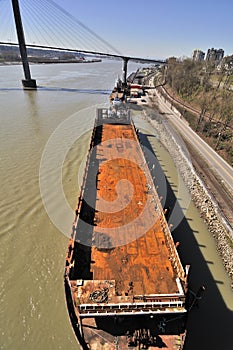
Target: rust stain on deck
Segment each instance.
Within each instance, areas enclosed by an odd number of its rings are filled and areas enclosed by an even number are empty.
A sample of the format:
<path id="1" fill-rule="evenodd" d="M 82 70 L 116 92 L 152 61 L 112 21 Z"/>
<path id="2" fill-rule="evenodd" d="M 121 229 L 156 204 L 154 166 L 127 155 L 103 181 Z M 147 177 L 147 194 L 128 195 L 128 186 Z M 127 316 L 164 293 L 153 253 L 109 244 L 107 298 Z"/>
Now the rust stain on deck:
<path id="1" fill-rule="evenodd" d="M 165 218 L 159 207 L 161 208 L 155 195 L 155 189 L 149 184 L 150 174 L 135 133 L 131 125 L 113 125 L 103 124 L 101 143 L 97 147 L 97 153 L 96 157 L 99 164 L 99 169 L 97 179 L 97 191 L 95 221 L 93 236 L 94 245 L 91 253 L 93 280 L 115 280 L 116 294 L 121 295 L 130 295 L 131 291 L 134 295 L 178 293 L 176 279 L 177 275 L 172 264 L 164 233 Z"/>

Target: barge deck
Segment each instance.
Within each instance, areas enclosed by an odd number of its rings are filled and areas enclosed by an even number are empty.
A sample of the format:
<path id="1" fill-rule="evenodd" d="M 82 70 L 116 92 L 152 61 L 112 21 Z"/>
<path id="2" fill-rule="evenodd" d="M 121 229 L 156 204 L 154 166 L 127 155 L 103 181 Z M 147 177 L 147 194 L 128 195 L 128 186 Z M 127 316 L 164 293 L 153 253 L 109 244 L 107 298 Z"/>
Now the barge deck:
<path id="1" fill-rule="evenodd" d="M 185 332 L 186 310 L 187 275 L 182 266 L 157 193 L 137 135 L 137 132 L 128 113 L 111 114 L 105 109 L 99 109 L 90 147 L 83 184 L 77 207 L 73 230 L 66 259 L 65 281 L 69 288 L 73 306 L 73 317 L 78 325 L 79 341 L 85 349 L 115 349 L 116 345 L 125 350 L 129 346 L 138 348 L 141 341 L 146 339 L 147 347 L 154 348 L 182 349 Z"/>

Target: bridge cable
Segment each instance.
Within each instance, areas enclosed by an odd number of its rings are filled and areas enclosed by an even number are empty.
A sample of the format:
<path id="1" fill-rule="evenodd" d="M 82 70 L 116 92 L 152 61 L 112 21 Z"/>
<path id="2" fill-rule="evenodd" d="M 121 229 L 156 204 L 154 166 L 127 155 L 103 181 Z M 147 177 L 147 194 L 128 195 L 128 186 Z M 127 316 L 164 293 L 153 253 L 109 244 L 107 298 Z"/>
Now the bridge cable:
<path id="1" fill-rule="evenodd" d="M 58 9 L 63 13 L 70 19 L 76 23 L 77 23 L 88 32 L 91 34 L 103 43 L 108 47 L 112 49 L 115 52 L 119 54 L 120 54 L 120 52 L 105 40 L 89 28 L 76 18 L 64 9 L 57 4 L 52 0 L 46 0 L 50 3 L 54 5 L 54 7 Z"/>
<path id="2" fill-rule="evenodd" d="M 38 25 L 38 20 L 34 19 L 34 14 L 36 9 L 36 13 L 40 13 L 41 9 L 36 2 L 33 7 L 30 1 L 28 4 L 25 0 L 24 3 L 25 11 L 26 12 L 26 9 L 31 15 L 29 21 L 30 25 L 32 21 L 33 26 L 29 26 L 27 18 L 26 13 L 25 13 L 24 20 L 25 26 L 26 28 L 26 23 L 30 30 L 31 30 L 31 27 L 35 27 L 39 33 L 41 37 L 48 45 L 49 47 L 49 43 L 48 38 L 53 42 L 54 42 L 54 37 L 56 37 L 56 33 L 52 27 L 51 24 L 51 20 L 50 23 L 50 28 L 48 23 L 49 23 L 46 19 L 44 15 L 40 17 L 40 22 L 43 26 L 42 28 L 41 25 Z M 60 37 L 60 41 L 64 46 L 64 41 L 63 43 Z M 31 31 L 24 30 L 26 33 Z M 41 41 L 39 38 L 38 42 L 40 43 Z M 23 10 L 22 12 L 22 18 L 23 16 Z"/>
<path id="3" fill-rule="evenodd" d="M 97 40 L 87 31 L 85 31 L 84 27 L 80 27 L 80 21 L 76 22 L 73 24 L 70 19 L 70 17 L 68 21 L 67 18 L 66 11 L 61 12 L 60 7 L 54 9 L 54 2 L 46 0 L 41 1 L 41 0 L 34 1 L 34 5 L 30 0 L 29 2 L 25 0 L 26 1 L 22 1 L 22 9 L 23 7 L 22 15 L 25 24 L 28 29 L 24 32 L 32 33 L 35 37 L 38 42 L 38 37 L 35 32 L 35 31 L 28 25 L 32 23 L 34 28 L 38 31 L 43 41 L 48 43 L 47 37 L 51 39 L 50 40 L 61 43 L 65 47 L 67 47 L 68 42 L 71 47 L 75 44 L 72 44 L 77 36 L 81 45 L 80 49 L 84 47 L 87 42 L 91 43 L 93 48 L 94 45 L 96 51 L 96 47 Z M 40 21 L 43 25 L 43 30 L 38 24 L 38 17 L 40 17 Z M 101 41 L 99 43 L 103 49 L 104 52 L 106 49 Z M 71 34 L 66 37 L 64 33 L 69 33 Z M 74 33 L 76 28 L 78 30 L 78 34 Z M 28 33 L 27 38 L 32 38 Z M 71 37 L 72 41 L 68 39 Z M 75 48 L 77 48 L 77 44 Z"/>
<path id="4" fill-rule="evenodd" d="M 50 21 L 51 23 L 51 18 L 56 27 L 58 20 L 59 22 L 59 36 L 64 38 L 66 44 L 63 43 L 64 47 L 67 47 L 67 43 L 72 47 L 74 39 L 74 28 L 69 26 L 68 26 L 67 22 L 63 17 L 59 16 L 52 16 L 50 17 Z M 44 2 L 43 7 L 47 8 L 49 11 L 49 13 L 54 13 L 54 9 L 53 8 L 51 12 L 50 9 L 49 5 L 45 0 L 45 4 Z M 81 38 L 81 47 L 86 44 L 86 40 Z M 68 36 L 64 36 L 63 33 L 69 33 L 71 38 L 72 38 L 72 41 L 70 41 Z M 64 27 L 63 25 L 64 23 Z"/>
<path id="5" fill-rule="evenodd" d="M 117 51 L 114 47 L 86 26 L 80 21 L 57 4 L 52 0 L 20 0 L 20 5 L 23 24 L 25 31 L 26 44 L 28 45 L 33 44 L 34 45 L 38 43 L 42 46 L 53 46 L 62 47 L 66 48 L 69 46 L 77 52 L 79 47 L 80 50 L 98 52 L 109 52 L 109 49 Z M 5 38 L 5 42 L 17 42 L 16 32 L 13 17 L 13 13 L 10 0 L 0 0 L 0 20 L 1 26 L 0 37 L 0 41 L 4 42 L 4 36 Z"/>
<path id="6" fill-rule="evenodd" d="M 59 19 L 60 23 L 64 23 L 64 29 L 63 31 L 65 32 L 69 31 L 72 38 L 72 44 L 74 41 L 74 36 L 77 36 L 81 42 L 81 45 L 85 45 L 83 46 L 85 47 L 88 41 L 94 44 L 94 48 L 95 50 L 97 49 L 96 44 L 97 43 L 96 38 L 93 38 L 93 37 L 89 32 L 85 31 L 83 27 L 80 27 L 79 22 L 75 21 L 74 20 L 72 24 L 70 19 L 67 21 L 66 11 L 64 15 L 63 11 L 62 14 L 63 15 L 62 17 L 60 11 L 59 13 Z M 101 41 L 99 44 L 101 44 L 101 49 L 105 51 L 107 49 L 106 48 Z M 78 32 L 76 35 L 75 31 L 75 27 L 78 31 Z M 54 7 L 50 12 L 54 13 Z M 44 1 L 48 3 L 48 0 Z M 51 4 L 49 1 L 49 5 L 51 6 Z M 82 33 L 83 37 L 82 39 L 81 35 Z M 99 47 L 97 51 L 100 51 Z M 78 24 L 78 29 L 77 27 Z"/>
<path id="7" fill-rule="evenodd" d="M 6 37 L 7 39 L 7 41 L 15 41 L 16 39 L 16 34 L 14 22 L 12 13 L 12 9 L 10 4 L 9 1 L 3 0 L 1 0 L 0 3 L 0 34 L 2 38 Z"/>

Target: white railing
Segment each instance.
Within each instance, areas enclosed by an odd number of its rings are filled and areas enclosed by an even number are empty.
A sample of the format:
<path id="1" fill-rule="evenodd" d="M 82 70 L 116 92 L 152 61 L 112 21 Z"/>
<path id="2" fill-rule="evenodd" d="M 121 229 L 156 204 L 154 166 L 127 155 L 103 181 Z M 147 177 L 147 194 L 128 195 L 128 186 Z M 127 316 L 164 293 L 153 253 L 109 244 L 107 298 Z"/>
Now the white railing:
<path id="1" fill-rule="evenodd" d="M 83 304 L 78 306 L 79 314 L 80 312 L 80 317 L 92 317 L 96 315 L 115 315 L 119 313 L 123 315 L 142 314 L 169 313 L 177 313 L 186 312 L 185 307 L 185 302 L 177 300 L 161 302 L 140 302 L 136 303 L 102 304 Z"/>

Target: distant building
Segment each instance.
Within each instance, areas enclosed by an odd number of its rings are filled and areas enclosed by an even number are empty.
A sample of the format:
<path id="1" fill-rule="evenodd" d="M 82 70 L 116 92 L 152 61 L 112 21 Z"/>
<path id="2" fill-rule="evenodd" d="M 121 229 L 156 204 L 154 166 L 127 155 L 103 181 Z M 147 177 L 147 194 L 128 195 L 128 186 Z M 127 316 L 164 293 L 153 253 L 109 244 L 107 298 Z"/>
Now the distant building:
<path id="1" fill-rule="evenodd" d="M 220 63 L 222 60 L 224 56 L 224 50 L 222 49 L 218 49 L 210 48 L 212 49 L 208 49 L 206 57 L 207 62 L 208 61 L 212 61 L 218 63 Z"/>
<path id="2" fill-rule="evenodd" d="M 195 61 L 203 61 L 205 56 L 205 52 L 202 51 L 198 49 L 197 49 L 193 51 L 192 59 Z"/>

